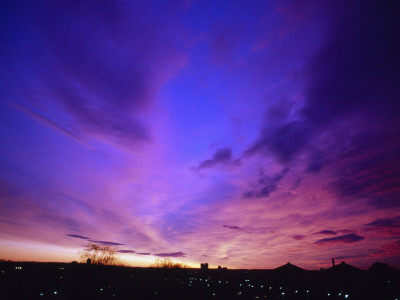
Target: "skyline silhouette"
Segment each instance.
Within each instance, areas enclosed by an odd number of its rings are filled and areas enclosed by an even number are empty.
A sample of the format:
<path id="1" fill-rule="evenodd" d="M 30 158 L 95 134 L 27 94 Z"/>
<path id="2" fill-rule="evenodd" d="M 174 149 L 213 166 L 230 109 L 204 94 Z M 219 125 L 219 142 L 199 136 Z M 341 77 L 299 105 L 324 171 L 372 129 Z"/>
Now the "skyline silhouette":
<path id="1" fill-rule="evenodd" d="M 381 263 L 375 263 L 367 272 L 350 265 L 342 263 L 325 270 L 315 271 L 304 270 L 289 263 L 272 270 L 228 270 L 224 268 L 212 269 L 204 268 L 200 269 L 186 268 L 182 269 L 170 266 L 159 268 L 140 268 L 86 264 L 70 263 L 46 263 L 8 262 L 0 261 L 0 296 L 6 299 L 37 299 L 50 298 L 73 299 L 125 299 L 135 297 L 146 299 L 256 299 L 264 298 L 273 299 L 397 299 L 400 294 L 400 271 Z"/>

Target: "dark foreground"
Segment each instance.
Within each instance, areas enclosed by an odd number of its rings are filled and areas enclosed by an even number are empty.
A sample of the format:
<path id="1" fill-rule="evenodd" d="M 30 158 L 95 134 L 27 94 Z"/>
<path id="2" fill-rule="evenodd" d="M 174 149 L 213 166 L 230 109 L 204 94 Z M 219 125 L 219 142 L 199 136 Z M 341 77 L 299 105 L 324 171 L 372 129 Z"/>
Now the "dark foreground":
<path id="1" fill-rule="evenodd" d="M 138 268 L 111 266 L 102 266 L 79 264 L 45 263 L 19 263 L 2 261 L 0 265 L 0 299 L 6 300 L 11 299 L 202 299 L 354 299 L 400 299 L 400 272 L 384 265 L 376 265 L 368 271 L 363 271 L 345 264 L 341 264 L 333 268 L 321 271 L 307 271 L 288 264 L 274 270 L 225 270 L 173 269 Z"/>

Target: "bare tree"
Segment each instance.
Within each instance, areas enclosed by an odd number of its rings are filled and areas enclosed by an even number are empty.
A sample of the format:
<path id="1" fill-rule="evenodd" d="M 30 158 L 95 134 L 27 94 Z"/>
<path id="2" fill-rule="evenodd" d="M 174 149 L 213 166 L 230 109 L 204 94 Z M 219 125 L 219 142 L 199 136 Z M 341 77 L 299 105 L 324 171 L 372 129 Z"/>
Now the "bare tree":
<path id="1" fill-rule="evenodd" d="M 174 262 L 169 259 L 163 259 L 157 258 L 155 262 L 152 266 L 156 268 L 187 268 L 188 266 L 186 264 Z"/>
<path id="2" fill-rule="evenodd" d="M 95 264 L 104 265 L 112 265 L 116 264 L 117 260 L 117 256 L 116 258 L 117 253 L 116 249 L 113 248 L 107 245 L 100 245 L 93 243 L 88 243 L 87 248 L 80 253 L 80 257 L 85 260 L 90 258 L 91 263 Z"/>

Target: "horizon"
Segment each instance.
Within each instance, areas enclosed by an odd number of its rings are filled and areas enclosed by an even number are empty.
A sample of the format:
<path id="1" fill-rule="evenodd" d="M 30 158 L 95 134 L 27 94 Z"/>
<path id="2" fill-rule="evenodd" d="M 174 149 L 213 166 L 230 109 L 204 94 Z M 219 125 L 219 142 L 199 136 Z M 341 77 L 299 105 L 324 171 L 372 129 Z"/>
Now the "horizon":
<path id="1" fill-rule="evenodd" d="M 0 104 L 0 259 L 76 261 L 87 243 L 111 246 L 122 252 L 118 255 L 126 264 L 146 267 L 161 258 L 192 266 L 205 262 L 234 269 L 270 269 L 290 262 L 304 269 L 327 268 L 332 257 L 364 270 L 378 261 L 400 269 L 400 85 L 398 73 L 400 66 L 399 20 L 395 2 L 336 1 L 319 3 L 299 1 L 220 1 L 177 0 L 173 1 L 119 1 L 105 0 L 74 3 L 46 1 L 30 3 L 3 0 L 0 4 L 1 59 Z"/>
<path id="2" fill-rule="evenodd" d="M 397 271 L 400 271 L 400 269 L 385 263 L 378 262 L 378 261 L 374 263 L 366 269 L 364 268 L 359 268 L 345 262 L 344 260 L 339 263 L 335 263 L 335 266 L 331 265 L 331 266 L 327 268 L 313 269 L 306 269 L 299 267 L 295 264 L 288 262 L 284 264 L 277 267 L 271 268 L 258 268 L 260 269 L 254 268 L 250 269 L 242 268 L 229 268 L 222 266 L 208 266 L 206 271 L 210 270 L 223 271 L 229 270 L 238 271 L 271 271 L 279 269 L 288 265 L 291 265 L 302 270 L 307 271 L 325 271 L 331 269 L 333 269 L 339 265 L 344 264 L 355 268 L 364 271 L 369 271 L 372 266 L 376 264 L 383 264 L 388 266 L 388 267 Z M 187 266 L 189 265 L 169 267 L 161 266 L 137 266 L 124 264 L 122 261 L 117 261 L 116 263 L 110 264 L 90 264 L 95 266 L 114 267 L 138 268 L 147 269 L 147 268 L 154 269 L 189 269 L 202 270 L 201 267 Z M 15 263 L 15 264 L 22 263 L 20 264 L 27 263 L 50 264 L 74 264 L 87 265 L 87 261 L 72 261 L 68 262 L 64 261 L 20 261 L 8 260 L 0 259 L 0 262 Z"/>

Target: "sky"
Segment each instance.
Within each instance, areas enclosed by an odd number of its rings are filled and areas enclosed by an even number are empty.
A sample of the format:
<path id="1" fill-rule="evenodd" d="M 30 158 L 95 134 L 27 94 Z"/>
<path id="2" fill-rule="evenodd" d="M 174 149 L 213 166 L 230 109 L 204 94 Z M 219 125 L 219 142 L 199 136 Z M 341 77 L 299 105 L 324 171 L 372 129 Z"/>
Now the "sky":
<path id="1" fill-rule="evenodd" d="M 221 266 L 250 269 L 275 268 L 288 262 L 310 270 L 331 266 L 331 257 L 365 269 L 377 261 L 400 267 L 400 81 L 400 46 L 398 7 L 395 1 L 114 1 L 0 1 L 0 259 L 32 261 L 79 261 L 79 253 L 89 242 L 116 247 L 124 264 L 149 267 L 159 257 L 197 267 L 205 261 L 212 267 Z"/>

